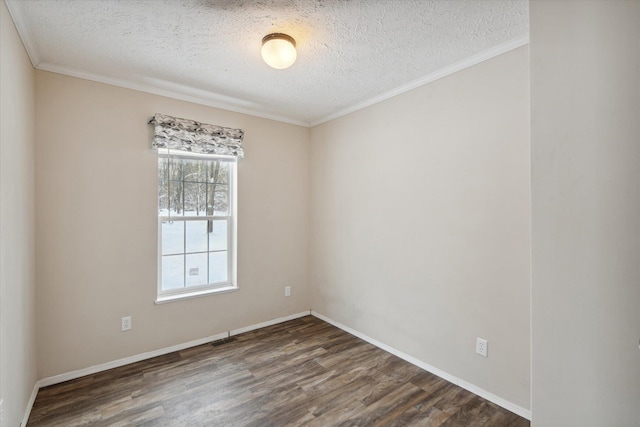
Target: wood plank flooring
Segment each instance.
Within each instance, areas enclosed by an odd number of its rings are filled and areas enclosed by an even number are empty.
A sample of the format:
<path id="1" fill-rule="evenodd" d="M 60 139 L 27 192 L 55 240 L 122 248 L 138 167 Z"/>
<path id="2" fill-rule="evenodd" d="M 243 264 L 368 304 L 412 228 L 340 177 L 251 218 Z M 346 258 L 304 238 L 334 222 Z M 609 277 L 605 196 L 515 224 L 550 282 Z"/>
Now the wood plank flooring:
<path id="1" fill-rule="evenodd" d="M 528 421 L 469 392 L 404 361 L 314 317 L 306 317 L 239 335 L 233 340 L 217 345 L 202 345 L 41 389 L 38 394 L 27 426 L 324 426 L 489 426 L 530 426 Z"/>

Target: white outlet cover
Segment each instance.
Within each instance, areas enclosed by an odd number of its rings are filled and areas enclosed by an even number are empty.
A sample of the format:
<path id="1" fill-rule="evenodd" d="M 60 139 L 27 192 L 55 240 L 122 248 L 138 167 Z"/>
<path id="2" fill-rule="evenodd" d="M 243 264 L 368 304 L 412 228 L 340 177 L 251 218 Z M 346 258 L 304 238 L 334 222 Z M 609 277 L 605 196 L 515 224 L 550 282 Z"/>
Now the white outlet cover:
<path id="1" fill-rule="evenodd" d="M 131 329 L 132 325 L 132 320 L 130 316 L 126 316 L 128 317 L 123 317 L 121 320 L 121 330 L 123 331 L 127 331 Z"/>
<path id="2" fill-rule="evenodd" d="M 488 357 L 488 341 L 484 339 L 480 338 L 477 338 L 476 345 L 476 353 L 484 357 Z"/>

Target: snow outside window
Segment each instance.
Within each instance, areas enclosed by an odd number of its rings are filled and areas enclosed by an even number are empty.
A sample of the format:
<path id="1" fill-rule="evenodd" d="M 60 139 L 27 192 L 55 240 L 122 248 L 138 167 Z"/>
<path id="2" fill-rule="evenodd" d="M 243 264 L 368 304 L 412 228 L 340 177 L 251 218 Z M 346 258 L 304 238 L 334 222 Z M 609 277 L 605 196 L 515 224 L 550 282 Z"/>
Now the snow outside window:
<path id="1" fill-rule="evenodd" d="M 235 277 L 236 195 L 236 162 L 235 157 L 204 155 L 175 156 L 171 154 L 160 154 L 158 160 L 158 213 L 159 235 L 158 302 L 237 289 Z"/>

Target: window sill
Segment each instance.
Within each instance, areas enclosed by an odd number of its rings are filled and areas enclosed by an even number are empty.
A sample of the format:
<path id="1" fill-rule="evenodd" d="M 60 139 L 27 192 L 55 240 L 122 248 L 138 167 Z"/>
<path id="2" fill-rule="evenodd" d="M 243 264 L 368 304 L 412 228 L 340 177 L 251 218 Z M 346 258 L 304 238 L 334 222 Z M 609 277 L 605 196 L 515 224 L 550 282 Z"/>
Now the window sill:
<path id="1" fill-rule="evenodd" d="M 158 296 L 156 300 L 155 299 L 155 304 L 162 304 L 189 299 L 212 295 L 217 294 L 234 292 L 240 289 L 236 286 L 226 286 L 221 288 L 210 289 L 192 292 L 173 295 Z"/>

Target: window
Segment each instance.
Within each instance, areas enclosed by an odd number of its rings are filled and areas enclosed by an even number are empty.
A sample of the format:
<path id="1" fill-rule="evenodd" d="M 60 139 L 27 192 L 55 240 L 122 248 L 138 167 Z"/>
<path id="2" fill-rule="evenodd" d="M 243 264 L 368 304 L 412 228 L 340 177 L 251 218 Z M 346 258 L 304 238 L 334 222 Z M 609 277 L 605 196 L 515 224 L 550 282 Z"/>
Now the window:
<path id="1" fill-rule="evenodd" d="M 152 147 L 158 151 L 158 266 L 157 303 L 238 289 L 236 276 L 237 196 L 237 160 L 244 157 L 243 141 L 244 130 L 203 123 L 198 121 L 157 113 L 147 122 L 154 127 Z"/>
<path id="2" fill-rule="evenodd" d="M 169 155 L 165 150 L 158 153 L 158 219 L 159 235 L 158 302 L 180 298 L 237 289 L 236 280 L 236 157 L 230 156 L 187 154 L 174 155 L 174 151 Z"/>

